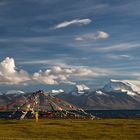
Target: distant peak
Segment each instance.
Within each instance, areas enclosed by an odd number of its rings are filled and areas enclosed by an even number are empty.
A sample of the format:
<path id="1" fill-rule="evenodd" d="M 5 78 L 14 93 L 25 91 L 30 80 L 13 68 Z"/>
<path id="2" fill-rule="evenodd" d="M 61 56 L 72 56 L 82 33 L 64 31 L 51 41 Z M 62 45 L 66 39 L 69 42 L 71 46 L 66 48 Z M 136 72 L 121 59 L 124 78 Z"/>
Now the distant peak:
<path id="1" fill-rule="evenodd" d="M 110 79 L 110 82 L 123 82 L 120 80 Z"/>
<path id="2" fill-rule="evenodd" d="M 111 79 L 109 83 L 104 86 L 103 90 L 108 91 L 106 92 L 115 91 L 125 91 L 123 90 L 129 91 L 138 92 L 139 94 L 140 90 L 137 86 L 130 82 L 126 80 L 117 80 Z"/>
<path id="3" fill-rule="evenodd" d="M 63 91 L 65 90 L 59 89 L 57 90 L 51 90 L 51 94 L 53 95 L 57 95 L 65 92 Z"/>
<path id="4" fill-rule="evenodd" d="M 5 94 L 23 94 L 26 93 L 20 90 L 10 90 Z"/>
<path id="5" fill-rule="evenodd" d="M 76 85 L 76 90 L 79 92 L 83 92 L 91 90 L 90 89 L 90 88 L 83 84 L 81 85 Z"/>

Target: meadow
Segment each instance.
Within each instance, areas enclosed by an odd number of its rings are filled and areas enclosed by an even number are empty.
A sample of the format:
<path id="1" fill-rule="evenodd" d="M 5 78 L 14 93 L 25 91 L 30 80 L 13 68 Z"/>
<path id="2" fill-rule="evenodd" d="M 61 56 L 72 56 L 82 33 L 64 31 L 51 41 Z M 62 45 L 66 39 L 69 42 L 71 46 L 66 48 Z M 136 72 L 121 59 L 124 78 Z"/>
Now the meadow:
<path id="1" fill-rule="evenodd" d="M 105 119 L 85 120 L 80 120 L 60 119 L 40 119 L 38 123 L 37 122 L 36 124 L 34 119 L 30 119 L 26 120 L 0 120 L 0 140 L 140 140 L 140 119 Z"/>

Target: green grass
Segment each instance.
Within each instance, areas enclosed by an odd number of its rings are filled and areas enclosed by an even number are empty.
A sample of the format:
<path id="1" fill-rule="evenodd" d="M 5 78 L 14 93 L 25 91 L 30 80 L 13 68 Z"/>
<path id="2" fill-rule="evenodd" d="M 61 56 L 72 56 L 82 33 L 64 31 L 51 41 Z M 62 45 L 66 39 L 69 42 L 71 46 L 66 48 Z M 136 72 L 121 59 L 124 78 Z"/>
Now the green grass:
<path id="1" fill-rule="evenodd" d="M 35 120 L 31 119 L 33 120 L 0 120 L 0 140 L 140 140 L 140 120 L 138 119 L 110 119 L 90 120 L 69 120 L 49 119 L 40 119 L 38 124 L 35 123 Z"/>

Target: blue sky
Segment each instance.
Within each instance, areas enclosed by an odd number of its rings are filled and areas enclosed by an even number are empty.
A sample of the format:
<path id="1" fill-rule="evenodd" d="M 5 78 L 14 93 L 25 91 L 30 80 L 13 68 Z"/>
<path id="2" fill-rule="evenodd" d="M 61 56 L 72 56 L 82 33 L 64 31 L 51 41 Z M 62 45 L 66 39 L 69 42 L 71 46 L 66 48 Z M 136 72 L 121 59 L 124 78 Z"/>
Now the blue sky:
<path id="1" fill-rule="evenodd" d="M 101 87 L 110 79 L 128 80 L 133 83 L 139 85 L 140 75 L 140 39 L 139 41 L 140 33 L 140 0 L 58 0 L 1 0 L 0 3 L 0 81 L 0 86 L 1 90 L 18 89 L 26 90 L 47 89 L 63 87 L 64 88 L 74 86 L 72 85 L 81 83 L 85 84 L 94 89 Z"/>

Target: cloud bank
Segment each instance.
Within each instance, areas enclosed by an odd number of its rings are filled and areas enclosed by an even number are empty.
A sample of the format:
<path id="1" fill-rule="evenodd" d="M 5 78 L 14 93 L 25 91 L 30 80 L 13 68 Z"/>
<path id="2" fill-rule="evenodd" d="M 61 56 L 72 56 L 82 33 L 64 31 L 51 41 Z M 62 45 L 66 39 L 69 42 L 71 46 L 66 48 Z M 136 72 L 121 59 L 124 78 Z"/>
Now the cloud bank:
<path id="1" fill-rule="evenodd" d="M 51 68 L 44 71 L 41 70 L 32 74 L 30 74 L 26 71 L 21 69 L 19 71 L 16 66 L 13 58 L 10 58 L 8 57 L 0 63 L 0 84 L 27 84 L 31 82 L 32 83 L 36 83 L 52 85 L 63 83 L 70 84 L 74 84 L 74 82 L 69 79 L 76 78 L 85 77 L 89 77 L 104 76 L 110 73 L 108 70 L 96 68 L 93 68 L 81 66 L 75 67 L 77 66 L 70 66 L 66 65 L 60 66 L 51 66 Z M 63 67 L 64 66 L 66 67 Z"/>
<path id="2" fill-rule="evenodd" d="M 131 75 L 136 80 L 130 80 L 136 83 L 138 85 L 139 81 L 140 73 L 132 72 L 128 72 L 122 73 L 122 72 L 111 69 L 99 68 L 94 67 L 78 66 L 74 66 L 65 64 L 57 66 L 50 65 L 50 68 L 45 70 L 45 71 L 40 70 L 31 74 L 30 74 L 26 71 L 22 69 L 17 69 L 16 65 L 15 64 L 15 60 L 12 58 L 7 57 L 6 59 L 1 62 L 0 63 L 0 84 L 3 85 L 20 85 L 37 84 L 52 85 L 64 84 L 76 84 L 75 82 L 76 78 L 77 80 L 84 79 L 95 78 L 103 76 L 127 76 L 127 77 Z"/>
<path id="3" fill-rule="evenodd" d="M 64 28 L 71 25 L 86 25 L 92 22 L 92 20 L 88 18 L 86 19 L 76 19 L 69 21 L 65 21 L 61 23 L 60 23 L 53 28 L 56 29 Z"/>

